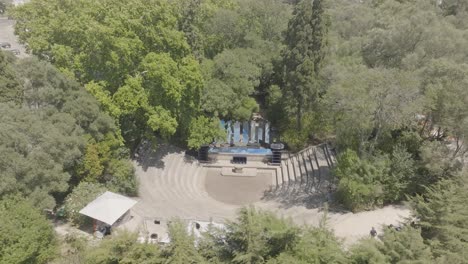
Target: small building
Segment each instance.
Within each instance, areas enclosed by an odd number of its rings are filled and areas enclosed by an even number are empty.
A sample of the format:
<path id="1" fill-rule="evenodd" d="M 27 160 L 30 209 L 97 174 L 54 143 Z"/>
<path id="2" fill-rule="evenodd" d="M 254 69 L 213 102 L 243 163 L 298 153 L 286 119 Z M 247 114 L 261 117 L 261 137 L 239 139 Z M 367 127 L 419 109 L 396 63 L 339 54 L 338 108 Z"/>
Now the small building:
<path id="1" fill-rule="evenodd" d="M 98 197 L 90 203 L 85 207 L 78 212 L 81 214 L 89 217 L 94 220 L 94 232 L 98 231 L 103 235 L 102 227 L 106 230 L 117 224 L 121 218 L 137 203 L 137 201 L 122 195 L 107 191 Z"/>

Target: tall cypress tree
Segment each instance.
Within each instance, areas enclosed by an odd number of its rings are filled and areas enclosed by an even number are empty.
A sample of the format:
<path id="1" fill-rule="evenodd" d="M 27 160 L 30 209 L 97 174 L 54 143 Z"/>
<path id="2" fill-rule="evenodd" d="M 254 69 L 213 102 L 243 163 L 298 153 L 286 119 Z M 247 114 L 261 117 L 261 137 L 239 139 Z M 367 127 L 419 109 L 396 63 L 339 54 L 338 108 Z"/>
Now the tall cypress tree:
<path id="1" fill-rule="evenodd" d="M 283 78 L 284 84 L 283 91 L 288 103 L 287 104 L 295 113 L 297 120 L 297 128 L 302 129 L 301 120 L 304 112 L 309 110 L 317 101 L 320 89 L 320 80 L 319 75 L 324 59 L 328 42 L 327 39 L 327 34 L 329 26 L 329 20 L 324 11 L 322 0 L 303 0 L 295 6 L 292 19 L 288 22 L 288 27 L 285 38 L 285 43 L 286 47 L 282 54 L 283 60 Z"/>

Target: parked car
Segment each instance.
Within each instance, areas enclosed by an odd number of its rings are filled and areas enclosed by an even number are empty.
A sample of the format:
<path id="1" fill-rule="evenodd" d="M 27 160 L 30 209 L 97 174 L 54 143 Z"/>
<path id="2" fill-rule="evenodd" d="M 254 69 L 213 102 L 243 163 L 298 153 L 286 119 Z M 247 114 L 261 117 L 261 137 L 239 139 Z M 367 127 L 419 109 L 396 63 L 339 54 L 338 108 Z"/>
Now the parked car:
<path id="1" fill-rule="evenodd" d="M 11 48 L 11 44 L 7 42 L 0 42 L 0 47 L 6 49 L 7 48 Z"/>

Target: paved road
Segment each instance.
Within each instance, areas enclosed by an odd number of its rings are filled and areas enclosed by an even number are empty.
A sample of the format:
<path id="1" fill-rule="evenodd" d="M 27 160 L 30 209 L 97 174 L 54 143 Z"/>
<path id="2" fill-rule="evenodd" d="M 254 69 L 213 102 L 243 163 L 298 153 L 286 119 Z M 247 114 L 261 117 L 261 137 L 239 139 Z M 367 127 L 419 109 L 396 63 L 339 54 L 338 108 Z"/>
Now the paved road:
<path id="1" fill-rule="evenodd" d="M 21 54 L 17 57 L 22 58 L 29 56 L 30 55 L 26 54 L 25 49 L 22 45 L 18 43 L 17 37 L 14 35 L 14 31 L 13 27 L 15 22 L 12 20 L 8 20 L 7 17 L 0 16 L 0 42 L 9 42 L 11 45 L 11 49 L 16 49 L 20 50 Z"/>

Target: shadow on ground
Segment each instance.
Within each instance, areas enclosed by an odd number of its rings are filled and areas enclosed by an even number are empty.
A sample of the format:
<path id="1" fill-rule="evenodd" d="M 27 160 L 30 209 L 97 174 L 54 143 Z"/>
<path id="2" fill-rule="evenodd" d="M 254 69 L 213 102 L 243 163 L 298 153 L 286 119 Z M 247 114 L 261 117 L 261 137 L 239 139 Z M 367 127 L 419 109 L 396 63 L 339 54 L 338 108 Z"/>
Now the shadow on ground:
<path id="1" fill-rule="evenodd" d="M 178 153 L 183 152 L 183 149 L 170 144 L 165 143 L 161 143 L 154 147 L 149 144 L 144 144 L 140 146 L 137 154 L 135 154 L 135 158 L 138 163 L 146 172 L 149 167 L 154 167 L 164 169 L 165 165 L 163 160 L 166 155 L 174 153 Z"/>
<path id="2" fill-rule="evenodd" d="M 305 174 L 295 179 L 291 179 L 276 188 L 273 188 L 264 192 L 262 199 L 264 201 L 273 201 L 279 203 L 281 209 L 286 209 L 297 206 L 302 206 L 308 209 L 322 209 L 328 206 L 328 211 L 342 213 L 348 211 L 335 202 L 335 193 L 333 185 L 329 176 L 329 167 L 321 166 L 320 169 L 320 176 L 316 175 L 314 176 L 310 175 L 309 178 Z"/>

